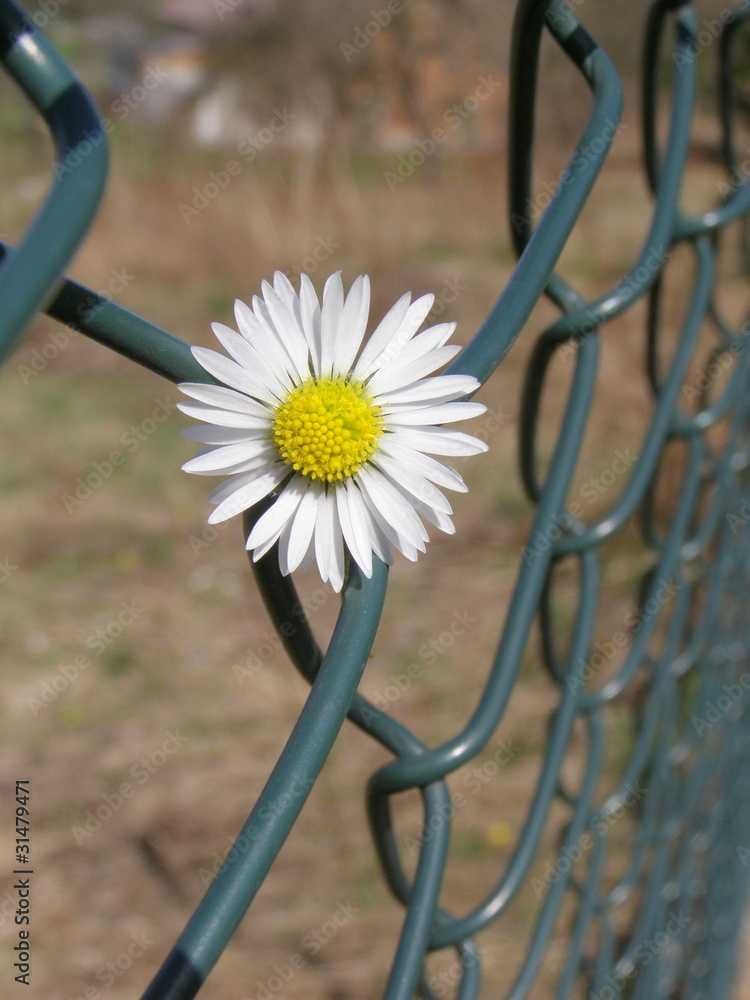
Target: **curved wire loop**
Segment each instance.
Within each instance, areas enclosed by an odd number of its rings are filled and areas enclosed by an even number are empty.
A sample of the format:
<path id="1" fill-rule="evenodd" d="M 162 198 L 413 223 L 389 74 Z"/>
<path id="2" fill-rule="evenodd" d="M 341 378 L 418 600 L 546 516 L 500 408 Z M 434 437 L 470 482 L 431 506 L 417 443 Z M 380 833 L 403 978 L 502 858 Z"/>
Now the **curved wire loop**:
<path id="1" fill-rule="evenodd" d="M 520 477 L 535 513 L 493 659 L 473 712 L 453 737 L 432 748 L 357 692 L 386 598 L 387 569 L 377 561 L 369 581 L 351 565 L 334 633 L 325 652 L 318 647 L 291 578 L 281 576 L 275 549 L 252 566 L 263 600 L 291 660 L 312 687 L 300 717 L 227 859 L 144 996 L 150 1000 L 186 1000 L 198 993 L 260 887 L 299 813 L 346 718 L 393 757 L 368 780 L 366 810 L 385 882 L 406 910 L 385 993 L 388 1000 L 434 996 L 426 963 L 431 952 L 453 948 L 459 965 L 455 996 L 477 998 L 482 980 L 478 934 L 505 916 L 531 878 L 554 806 L 567 808 L 551 877 L 539 881 L 539 904 L 527 948 L 506 997 L 532 997 L 566 900 L 575 900 L 564 960 L 557 970 L 555 997 L 709 998 L 729 995 L 749 869 L 741 852 L 750 832 L 750 709 L 750 650 L 746 606 L 750 585 L 750 318 L 737 328 L 726 320 L 716 302 L 718 240 L 722 229 L 750 212 L 750 186 L 734 138 L 739 104 L 734 71 L 737 42 L 750 19 L 750 2 L 743 0 L 720 20 L 716 48 L 721 155 L 728 179 L 718 205 L 701 215 L 684 214 L 680 200 L 695 106 L 697 60 L 703 41 L 689 0 L 654 0 L 644 23 L 641 109 L 644 168 L 652 199 L 651 225 L 631 268 L 612 288 L 589 302 L 555 269 L 620 128 L 623 86 L 609 58 L 561 0 L 518 0 L 513 27 L 510 108 L 509 217 L 518 264 L 476 335 L 448 369 L 488 380 L 526 327 L 534 305 L 545 294 L 561 314 L 536 340 L 525 376 L 519 424 Z M 12 0 L 0 0 L 0 57 L 51 128 L 58 164 L 48 199 L 17 249 L 0 243 L 0 354 L 8 352 L 35 309 L 47 314 L 172 381 L 211 381 L 181 340 L 61 274 L 96 210 L 106 174 L 106 132 L 81 87 Z M 453 914 L 440 902 L 455 810 L 446 777 L 483 753 L 505 718 L 536 623 L 539 633 L 538 657 L 558 695 L 525 818 L 504 866 L 483 898 L 465 914 Z M 638 453 L 615 502 L 588 524 L 569 499 L 597 383 L 601 343 L 609 324 L 642 300 L 647 304 L 644 344 L 645 375 L 654 402 Z M 533 150 L 540 44 L 547 31 L 590 89 L 590 116 L 550 203 L 537 221 L 533 211 Z M 600 681 L 597 635 L 605 544 L 637 519 L 649 562 L 641 574 L 633 611 L 619 636 L 622 655 L 617 668 Z M 540 457 L 541 412 L 551 364 L 564 348 L 576 355 L 557 439 L 546 463 Z M 686 245 L 696 269 L 674 344 L 665 361 L 664 276 L 676 247 Z M 424 809 L 416 870 L 408 876 L 394 827 L 392 797 L 408 789 L 418 789 Z M 632 751 L 603 797 L 608 741 L 607 714 L 623 703 L 633 716 Z M 577 565 L 576 607 L 567 640 L 556 625 L 557 581 L 566 560 Z M 634 826 L 632 851 L 616 880 L 609 877 L 611 824 L 627 815 Z M 665 515 L 658 488 L 676 448 L 683 453 L 680 484 Z M 695 392 L 686 380 L 707 330 L 716 339 Z M 668 133 L 661 147 L 656 122 L 662 100 L 670 106 Z M 575 743 L 583 763 L 576 781 L 565 772 Z M 627 904 L 634 912 L 624 936 L 617 919 Z M 263 504 L 245 517 L 244 533 L 265 508 Z M 719 386 L 718 371 L 731 363 L 733 373 Z"/>

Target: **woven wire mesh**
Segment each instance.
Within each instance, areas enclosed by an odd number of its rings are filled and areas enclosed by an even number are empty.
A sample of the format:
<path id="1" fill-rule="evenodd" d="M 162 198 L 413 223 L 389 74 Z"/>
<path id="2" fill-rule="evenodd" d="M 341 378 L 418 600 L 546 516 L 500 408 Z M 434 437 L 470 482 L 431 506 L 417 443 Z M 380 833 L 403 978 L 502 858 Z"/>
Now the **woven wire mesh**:
<path id="1" fill-rule="evenodd" d="M 351 565 L 335 630 L 326 651 L 319 650 L 291 580 L 281 576 L 273 551 L 253 567 L 259 587 L 284 646 L 312 690 L 276 765 L 225 863 L 144 996 L 190 998 L 198 992 L 251 903 L 292 827 L 346 717 L 394 757 L 369 780 L 367 802 L 374 843 L 387 884 L 406 910 L 385 994 L 390 999 L 432 995 L 425 962 L 431 952 L 454 948 L 459 965 L 454 995 L 475 998 L 481 990 L 481 955 L 474 936 L 503 918 L 529 876 L 554 804 L 568 811 L 551 876 L 543 881 L 539 913 L 509 997 L 538 996 L 540 968 L 567 901 L 574 905 L 555 997 L 720 998 L 732 993 L 747 882 L 750 760 L 748 595 L 750 591 L 749 325 L 731 326 L 716 302 L 717 258 L 723 229 L 750 212 L 750 184 L 736 147 L 735 129 L 742 106 L 735 84 L 737 41 L 750 17 L 750 2 L 728 8 L 720 20 L 715 48 L 722 159 L 727 178 L 721 202 L 701 217 L 682 212 L 680 195 L 694 113 L 699 40 L 692 3 L 659 0 L 649 6 L 643 33 L 642 118 L 644 164 L 652 197 L 649 233 L 630 271 L 599 299 L 587 301 L 554 270 L 604 162 L 621 117 L 621 82 L 611 61 L 567 7 L 552 0 L 518 0 L 513 30 L 510 108 L 510 222 L 519 262 L 485 322 L 449 370 L 488 380 L 525 327 L 535 303 L 545 294 L 561 313 L 534 344 L 522 396 L 519 450 L 522 483 L 536 511 L 492 664 L 472 715 L 454 736 L 437 747 L 426 746 L 394 718 L 356 693 L 387 595 L 387 568 L 379 563 L 368 581 Z M 57 167 L 48 198 L 18 248 L 0 245 L 0 346 L 6 355 L 38 309 L 174 382 L 208 380 L 181 340 L 61 275 L 96 212 L 107 172 L 106 132 L 83 89 L 46 39 L 10 0 L 0 0 L 0 52 L 5 67 L 45 119 L 56 143 Z M 478 757 L 501 724 L 536 626 L 541 634 L 539 654 L 557 695 L 529 811 L 503 871 L 470 913 L 453 915 L 439 904 L 454 812 L 446 777 Z M 612 319 L 646 299 L 645 376 L 653 401 L 648 426 L 617 501 L 595 523 L 583 523 L 567 505 L 597 382 L 600 344 Z M 547 31 L 589 86 L 591 101 L 588 123 L 548 206 L 537 222 L 532 216 L 533 135 L 539 49 Z M 592 683 L 602 545 L 636 517 L 647 559 L 621 665 L 603 684 Z M 540 413 L 548 373 L 558 350 L 575 353 L 567 400 L 551 459 L 542 471 L 539 456 Z M 695 272 L 675 343 L 667 350 L 663 305 L 664 273 L 678 245 L 693 255 Z M 409 788 L 421 794 L 424 822 L 415 874 L 407 876 L 394 830 L 391 799 Z M 604 799 L 596 795 L 611 734 L 609 712 L 623 703 L 632 717 L 635 742 L 616 786 Z M 558 634 L 554 612 L 557 576 L 563 563 L 577 564 L 577 607 L 569 637 Z M 614 886 L 605 877 L 614 817 L 628 813 L 636 829 L 628 862 Z M 680 395 L 706 325 L 716 345 L 701 379 L 698 406 L 688 412 Z M 685 455 L 669 518 L 655 501 L 668 454 L 677 445 Z M 586 763 L 574 781 L 562 769 L 575 730 L 584 734 Z M 667 139 L 660 144 L 657 123 L 661 101 L 670 107 Z M 732 376 L 716 388 L 727 358 Z"/>

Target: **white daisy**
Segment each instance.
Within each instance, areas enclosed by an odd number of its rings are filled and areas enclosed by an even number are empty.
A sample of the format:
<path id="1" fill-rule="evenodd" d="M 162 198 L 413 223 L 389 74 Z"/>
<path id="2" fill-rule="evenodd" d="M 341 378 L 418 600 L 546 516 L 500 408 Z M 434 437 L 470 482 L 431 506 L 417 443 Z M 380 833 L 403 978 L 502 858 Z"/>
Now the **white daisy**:
<path id="1" fill-rule="evenodd" d="M 430 456 L 467 456 L 488 450 L 482 440 L 438 425 L 478 416 L 487 410 L 481 403 L 455 401 L 478 389 L 478 379 L 462 375 L 432 376 L 460 351 L 459 346 L 446 346 L 456 324 L 442 323 L 418 333 L 434 302 L 433 294 L 413 300 L 406 292 L 387 313 L 360 352 L 369 315 L 370 285 L 368 276 L 358 276 L 345 297 L 340 272 L 327 278 L 321 306 L 310 279 L 303 273 L 298 295 L 286 276 L 277 271 L 273 285 L 262 283 L 262 298 L 253 296 L 252 307 L 239 300 L 234 304 L 238 331 L 216 322 L 211 328 L 229 356 L 201 347 L 191 348 L 196 361 L 222 385 L 184 383 L 178 388 L 194 402 L 178 404 L 182 412 L 206 424 L 187 430 L 188 437 L 210 447 L 182 467 L 189 473 L 229 477 L 209 496 L 214 509 L 208 520 L 213 525 L 243 512 L 275 490 L 279 495 L 252 527 L 246 545 L 257 561 L 278 541 L 280 569 L 288 575 L 306 559 L 316 561 L 321 577 L 339 592 L 345 576 L 345 548 L 368 577 L 372 574 L 372 552 L 389 564 L 396 549 L 414 561 L 429 539 L 422 518 L 449 534 L 454 532 L 449 501 L 439 487 L 464 493 L 468 489 L 457 471 Z"/>

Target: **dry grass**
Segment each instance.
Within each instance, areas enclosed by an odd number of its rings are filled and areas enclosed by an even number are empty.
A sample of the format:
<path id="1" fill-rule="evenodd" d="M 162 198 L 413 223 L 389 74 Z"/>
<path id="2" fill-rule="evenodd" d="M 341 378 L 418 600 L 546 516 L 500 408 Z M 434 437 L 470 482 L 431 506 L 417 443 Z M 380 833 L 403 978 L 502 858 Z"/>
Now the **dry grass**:
<path id="1" fill-rule="evenodd" d="M 53 351 L 54 324 L 38 318 L 4 372 L 0 408 L 4 461 L 0 477 L 7 526 L 0 555 L 12 569 L 1 586 L 5 697 L 0 708 L 5 745 L 2 778 L 33 777 L 35 889 L 33 997 L 132 997 L 146 982 L 200 896 L 206 879 L 254 802 L 307 693 L 273 636 L 248 570 L 237 524 L 206 529 L 206 483 L 178 472 L 190 449 L 181 438 L 173 388 L 73 333 Z M 429 183 L 419 174 L 389 192 L 383 177 L 390 160 L 361 159 L 352 164 L 268 157 L 243 172 L 188 224 L 181 209 L 224 163 L 154 137 L 122 132 L 115 136 L 114 170 L 103 211 L 75 264 L 74 275 L 100 289 L 122 286 L 117 298 L 188 340 L 208 342 L 211 319 L 230 321 L 232 297 L 249 293 L 276 266 L 295 271 L 322 255 L 315 280 L 340 267 L 349 279 L 363 269 L 373 274 L 376 314 L 406 288 L 434 291 L 466 342 L 490 307 L 514 265 L 506 234 L 501 170 L 492 156 L 448 161 Z M 532 510 L 517 480 L 516 425 L 521 378 L 533 341 L 554 312 L 542 303 L 507 359 L 480 395 L 492 411 L 485 424 L 492 451 L 464 467 L 473 492 L 457 502 L 457 538 L 436 541 L 428 562 L 395 566 L 383 623 L 362 688 L 381 699 L 423 659 L 424 668 L 389 707 L 431 745 L 459 729 L 477 701 L 510 597 Z M 245 1000 L 266 995 L 357 999 L 381 994 L 403 913 L 384 890 L 369 841 L 363 807 L 363 783 L 386 756 L 347 725 L 268 881 L 203 993 L 208 1000 Z M 444 903 L 459 913 L 477 902 L 504 869 L 531 798 L 555 693 L 541 669 L 534 635 L 505 721 L 484 758 L 490 778 L 469 794 L 467 773 L 450 782 L 467 800 L 457 816 Z M 604 486 L 615 450 L 637 449 L 651 403 L 642 371 L 643 312 L 635 309 L 605 332 L 600 381 L 573 491 L 588 519 L 611 504 L 625 480 L 622 471 Z M 565 253 L 561 269 L 587 297 L 599 294 L 626 271 L 645 231 L 650 205 L 636 169 L 635 122 L 630 122 Z M 488 969 L 483 997 L 498 996 L 511 981 L 539 904 L 530 885 L 481 941 Z M 647 559 L 633 527 L 607 547 L 598 636 L 604 639 L 622 624 Z M 46 165 L 33 138 L 26 141 L 35 158 L 14 153 L 0 214 L 0 233 L 17 234 L 43 189 Z M 564 351 L 550 379 L 540 434 L 545 455 L 551 450 L 573 367 Z M 114 815 L 83 839 L 74 832 L 131 775 L 138 760 L 147 777 Z M 78 482 L 115 449 L 124 450 L 124 460 L 86 501 L 66 505 Z M 612 719 L 608 784 L 614 782 L 629 740 L 624 716 Z M 466 634 L 427 661 L 419 651 L 454 619 L 468 622 Z M 565 567 L 555 611 L 564 629 L 575 612 L 575 574 Z M 674 261 L 666 323 L 674 329 L 686 280 Z M 699 161 L 690 186 L 698 197 L 711 196 L 718 179 L 709 163 Z M 337 601 L 326 593 L 312 618 L 324 642 L 335 617 Z M 739 278 L 726 258 L 728 310 L 747 306 Z M 407 838 L 418 829 L 418 799 L 405 795 L 399 821 Z M 548 954 L 542 985 L 565 955 L 562 936 Z M 577 733 L 569 751 L 571 768 L 579 767 L 584 742 Z M 551 148 L 543 161 L 551 178 L 558 172 L 560 152 Z M 39 374 L 26 371 L 45 348 L 54 355 Z M 550 849 L 563 814 L 558 809 L 544 845 Z M 294 977 L 279 990 L 270 980 L 294 967 Z M 0 850 L 10 857 L 9 826 L 5 823 Z M 232 667 L 257 664 L 244 681 Z M 122 965 L 106 989 L 108 962 Z M 341 926 L 329 934 L 325 922 L 339 914 Z M 121 442 L 135 429 L 139 440 L 132 449 Z M 67 663 L 75 680 L 59 680 Z M 4 950 L 12 933 L 3 923 Z"/>

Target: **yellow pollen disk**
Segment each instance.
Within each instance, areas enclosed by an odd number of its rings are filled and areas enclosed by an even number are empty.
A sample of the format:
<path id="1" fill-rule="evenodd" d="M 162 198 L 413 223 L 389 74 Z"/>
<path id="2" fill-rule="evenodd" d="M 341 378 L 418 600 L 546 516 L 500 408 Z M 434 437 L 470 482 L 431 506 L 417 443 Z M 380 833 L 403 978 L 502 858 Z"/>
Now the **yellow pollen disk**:
<path id="1" fill-rule="evenodd" d="M 368 397 L 363 384 L 340 378 L 323 378 L 306 382 L 294 389 L 276 410 L 273 428 L 273 439 L 281 457 L 292 469 L 306 477 L 326 483 L 338 482 L 353 476 L 374 453 L 383 428 L 381 410 Z"/>

